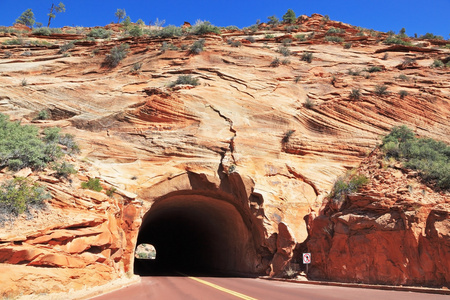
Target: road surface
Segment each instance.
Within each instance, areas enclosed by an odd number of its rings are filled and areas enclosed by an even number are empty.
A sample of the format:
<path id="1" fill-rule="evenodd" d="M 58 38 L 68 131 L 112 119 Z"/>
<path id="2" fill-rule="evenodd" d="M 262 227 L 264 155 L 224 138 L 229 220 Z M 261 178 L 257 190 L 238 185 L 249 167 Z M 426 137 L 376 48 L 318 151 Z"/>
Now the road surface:
<path id="1" fill-rule="evenodd" d="M 397 291 L 392 291 L 357 288 L 302 284 L 267 280 L 252 278 L 237 278 L 213 277 L 154 276 L 150 277 L 142 277 L 142 282 L 92 299 L 97 300 L 141 299 L 186 300 L 193 299 L 210 300 L 227 300 L 232 299 L 259 300 L 326 299 L 351 299 L 378 300 L 382 299 L 407 300 L 449 299 L 449 295 L 442 295 Z"/>

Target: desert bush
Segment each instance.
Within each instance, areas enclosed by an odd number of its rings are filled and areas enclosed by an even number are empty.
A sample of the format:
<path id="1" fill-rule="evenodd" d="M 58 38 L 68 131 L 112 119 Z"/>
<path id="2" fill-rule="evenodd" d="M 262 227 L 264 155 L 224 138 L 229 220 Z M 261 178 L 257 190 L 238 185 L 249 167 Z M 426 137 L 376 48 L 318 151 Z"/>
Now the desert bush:
<path id="1" fill-rule="evenodd" d="M 5 45 L 19 45 L 23 44 L 23 40 L 21 39 L 9 39 L 11 40 L 7 40 L 2 43 Z"/>
<path id="2" fill-rule="evenodd" d="M 198 54 L 202 52 L 205 43 L 205 39 L 200 39 L 196 41 L 191 45 L 189 52 L 192 54 Z"/>
<path id="3" fill-rule="evenodd" d="M 190 85 L 197 86 L 200 84 L 198 79 L 193 77 L 191 76 L 193 75 L 180 75 L 175 82 L 172 82 L 169 86 L 169 87 L 173 87 L 177 85 Z"/>
<path id="4" fill-rule="evenodd" d="M 22 86 L 27 86 L 28 84 L 27 80 L 24 78 L 23 80 L 22 78 L 21 85 Z"/>
<path id="5" fill-rule="evenodd" d="M 378 66 L 372 66 L 368 69 L 366 69 L 367 72 L 372 73 L 377 72 L 381 72 L 382 70 L 382 68 Z"/>
<path id="6" fill-rule="evenodd" d="M 280 59 L 277 57 L 270 63 L 271 68 L 272 67 L 278 67 L 281 63 Z"/>
<path id="7" fill-rule="evenodd" d="M 215 33 L 220 35 L 221 33 L 220 28 L 211 24 L 209 21 L 202 21 L 198 20 L 195 25 L 191 27 L 190 33 L 197 35 L 201 35 L 209 33 Z"/>
<path id="8" fill-rule="evenodd" d="M 165 27 L 160 30 L 155 31 L 152 35 L 163 38 L 174 37 L 181 36 L 183 33 L 182 28 L 172 25 L 168 25 L 170 26 Z"/>
<path id="9" fill-rule="evenodd" d="M 353 88 L 350 93 L 350 99 L 357 100 L 359 100 L 361 96 L 361 92 L 359 88 Z"/>
<path id="10" fill-rule="evenodd" d="M 402 99 L 409 94 L 408 93 L 408 92 L 404 90 L 400 90 L 399 93 L 401 99 Z"/>
<path id="11" fill-rule="evenodd" d="M 118 46 L 114 46 L 111 50 L 109 54 L 105 57 L 105 65 L 112 68 L 117 66 L 121 60 L 123 60 L 127 55 L 129 47 L 129 45 L 125 43 Z"/>
<path id="12" fill-rule="evenodd" d="M 36 28 L 32 30 L 32 33 L 36 35 L 48 36 L 51 35 L 52 32 L 51 32 L 50 28 L 44 27 L 40 28 Z"/>
<path id="13" fill-rule="evenodd" d="M 436 39 L 441 40 L 445 39 L 443 37 L 438 35 L 434 35 L 433 33 L 427 33 L 424 35 L 422 35 L 418 38 L 423 39 Z"/>
<path id="14" fill-rule="evenodd" d="M 299 34 L 295 36 L 296 39 L 300 41 L 305 41 L 306 40 L 306 36 L 303 34 Z"/>
<path id="15" fill-rule="evenodd" d="M 290 49 L 284 46 L 280 46 L 278 50 L 278 52 L 282 54 L 283 56 L 287 57 L 291 55 L 291 51 L 289 50 Z"/>
<path id="16" fill-rule="evenodd" d="M 417 138 L 409 128 L 404 125 L 393 128 L 390 133 L 383 138 L 382 149 L 388 158 L 392 157 L 402 161 L 405 167 L 418 170 L 420 175 L 426 182 L 434 184 L 441 189 L 450 190 L 450 147 L 443 142 L 427 138 Z"/>
<path id="17" fill-rule="evenodd" d="M 281 43 L 282 43 L 284 47 L 286 47 L 290 46 L 291 42 L 292 44 L 292 39 L 288 38 L 286 38 L 282 40 Z"/>
<path id="18" fill-rule="evenodd" d="M 399 80 L 406 81 L 406 82 L 410 80 L 408 76 L 404 74 L 401 74 L 397 77 Z"/>
<path id="19" fill-rule="evenodd" d="M 303 61 L 307 61 L 305 62 L 311 63 L 313 59 L 313 53 L 309 52 L 303 52 L 301 59 Z"/>
<path id="20" fill-rule="evenodd" d="M 273 34 L 266 34 L 265 37 L 267 39 L 271 39 L 275 37 L 275 35 Z"/>
<path id="21" fill-rule="evenodd" d="M 310 109 L 312 108 L 316 105 L 314 101 L 309 98 L 307 98 L 304 105 L 306 108 Z"/>
<path id="22" fill-rule="evenodd" d="M 98 178 L 90 178 L 87 182 L 83 182 L 81 183 L 81 187 L 84 189 L 88 189 L 99 192 L 103 189 Z"/>
<path id="23" fill-rule="evenodd" d="M 266 23 L 269 25 L 273 26 L 277 26 L 280 22 L 278 18 L 274 15 L 273 16 L 269 16 L 268 19 L 270 20 Z"/>
<path id="24" fill-rule="evenodd" d="M 352 43 L 345 43 L 344 45 L 344 49 L 350 49 L 352 47 Z"/>
<path id="25" fill-rule="evenodd" d="M 294 82 L 297 83 L 301 80 L 302 77 L 299 75 L 298 75 L 294 78 Z"/>
<path id="26" fill-rule="evenodd" d="M 250 43 L 254 43 L 256 41 L 254 37 L 252 36 L 248 36 L 244 38 L 246 39 L 245 40 L 249 41 Z"/>
<path id="27" fill-rule="evenodd" d="M 388 45 L 393 44 L 409 46 L 413 45 L 409 42 L 407 42 L 398 37 L 394 36 L 389 36 L 383 43 Z"/>
<path id="28" fill-rule="evenodd" d="M 62 45 L 60 47 L 59 53 L 64 53 L 71 49 L 75 47 L 74 43 L 72 42 L 67 42 L 69 43 L 65 43 Z"/>
<path id="29" fill-rule="evenodd" d="M 232 25 L 224 27 L 225 30 L 231 31 L 235 31 L 239 30 L 239 27 L 238 27 L 234 25 Z"/>
<path id="30" fill-rule="evenodd" d="M 134 37 L 139 37 L 143 35 L 143 31 L 141 27 L 137 25 L 133 26 L 129 31 L 129 34 Z"/>
<path id="31" fill-rule="evenodd" d="M 327 32 L 327 34 L 340 34 L 345 33 L 345 30 L 343 29 L 331 27 Z"/>
<path id="32" fill-rule="evenodd" d="M 12 220 L 20 214 L 29 212 L 31 208 L 36 209 L 41 209 L 45 207 L 44 200 L 50 198 L 51 196 L 45 189 L 45 188 L 25 178 L 18 177 L 13 180 L 5 182 L 0 185 L 0 224 L 6 221 Z"/>
<path id="33" fill-rule="evenodd" d="M 347 75 L 355 76 L 359 76 L 361 72 L 362 71 L 356 70 L 348 69 L 347 73 L 349 74 Z"/>
<path id="34" fill-rule="evenodd" d="M 63 163 L 56 163 L 53 165 L 53 169 L 56 171 L 56 176 L 58 177 L 62 177 L 67 178 L 72 174 L 76 174 L 77 172 L 72 164 L 65 162 L 61 162 Z"/>
<path id="35" fill-rule="evenodd" d="M 388 94 L 390 93 L 386 90 L 389 88 L 385 85 L 376 85 L 374 91 L 375 94 L 379 96 L 389 95 Z"/>
<path id="36" fill-rule="evenodd" d="M 288 143 L 292 135 L 294 134 L 295 130 L 289 130 L 285 132 L 282 139 L 282 143 Z"/>
<path id="37" fill-rule="evenodd" d="M 96 39 L 106 39 L 110 37 L 111 35 L 111 31 L 107 30 L 106 30 L 103 28 L 94 28 L 86 35 L 89 37 Z"/>
<path id="38" fill-rule="evenodd" d="M 281 61 L 282 66 L 283 65 L 287 65 L 291 63 L 289 59 L 284 59 L 282 60 Z"/>
<path id="39" fill-rule="evenodd" d="M 440 68 L 444 66 L 444 64 L 441 60 L 437 59 L 435 59 L 431 65 L 432 68 Z"/>
<path id="40" fill-rule="evenodd" d="M 117 189 L 114 187 L 112 187 L 106 190 L 106 195 L 111 198 L 112 198 Z"/>
<path id="41" fill-rule="evenodd" d="M 335 42 L 339 43 L 344 41 L 345 40 L 341 37 L 335 36 L 325 36 L 325 41 L 330 42 Z"/>
<path id="42" fill-rule="evenodd" d="M 242 45 L 243 44 L 239 41 L 229 40 L 228 44 L 229 43 L 232 47 L 241 47 Z"/>
<path id="43" fill-rule="evenodd" d="M 36 118 L 38 120 L 46 120 L 50 118 L 50 115 L 48 111 L 46 110 L 40 110 Z"/>
<path id="44" fill-rule="evenodd" d="M 353 174 L 353 172 L 347 172 L 346 176 L 339 177 L 335 182 L 331 192 L 328 196 L 329 199 L 340 202 L 345 201 L 345 197 L 349 194 L 353 193 L 359 190 L 363 186 L 367 184 L 369 180 L 366 176 L 359 174 Z"/>
<path id="45" fill-rule="evenodd" d="M 133 64 L 132 71 L 134 72 L 138 72 L 142 67 L 143 63 L 141 62 L 137 62 Z"/>

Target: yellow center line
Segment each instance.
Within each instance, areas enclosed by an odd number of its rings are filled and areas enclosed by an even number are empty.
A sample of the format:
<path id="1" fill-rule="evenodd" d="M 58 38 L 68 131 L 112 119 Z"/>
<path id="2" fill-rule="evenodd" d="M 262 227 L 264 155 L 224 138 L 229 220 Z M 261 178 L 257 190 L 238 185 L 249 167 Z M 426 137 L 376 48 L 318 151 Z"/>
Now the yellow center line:
<path id="1" fill-rule="evenodd" d="M 201 279 L 195 277 L 189 276 L 185 274 L 179 273 L 191 279 L 206 285 L 221 291 L 235 296 L 242 299 L 249 300 L 257 300 L 257 299 L 231 290 L 225 288 L 220 286 Z"/>

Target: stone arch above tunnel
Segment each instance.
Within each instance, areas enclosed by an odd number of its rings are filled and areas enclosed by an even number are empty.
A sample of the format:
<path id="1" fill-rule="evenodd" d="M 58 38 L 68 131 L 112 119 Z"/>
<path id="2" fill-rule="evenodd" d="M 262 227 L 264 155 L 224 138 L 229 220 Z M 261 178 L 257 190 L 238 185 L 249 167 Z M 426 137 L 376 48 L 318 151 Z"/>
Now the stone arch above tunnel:
<path id="1" fill-rule="evenodd" d="M 265 246 L 265 235 L 263 223 L 250 209 L 249 199 L 256 197 L 252 194 L 253 182 L 242 178 L 238 173 L 226 174 L 221 178 L 190 172 L 185 172 L 162 182 L 143 192 L 140 196 L 150 202 L 151 206 L 143 217 L 137 240 L 137 244 L 145 242 L 153 244 L 158 254 L 157 262 L 148 268 L 161 269 L 168 268 L 174 270 L 178 268 L 189 270 L 197 269 L 206 272 L 264 274 L 269 266 L 270 259 L 266 257 L 272 255 Z M 135 259 L 135 273 L 143 272 L 141 262 Z"/>

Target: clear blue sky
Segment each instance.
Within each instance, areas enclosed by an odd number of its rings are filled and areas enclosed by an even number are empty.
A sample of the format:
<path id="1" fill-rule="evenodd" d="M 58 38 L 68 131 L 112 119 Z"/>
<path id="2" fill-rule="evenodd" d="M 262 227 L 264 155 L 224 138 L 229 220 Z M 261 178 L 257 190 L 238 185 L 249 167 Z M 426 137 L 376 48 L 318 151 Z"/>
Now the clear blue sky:
<path id="1" fill-rule="evenodd" d="M 166 24 L 181 25 L 185 21 L 193 23 L 198 19 L 207 20 L 217 26 L 235 25 L 241 28 L 256 23 L 257 18 L 263 22 L 267 21 L 267 16 L 275 15 L 281 18 L 288 8 L 292 8 L 297 15 L 317 13 L 324 15 L 328 14 L 331 19 L 358 26 L 381 31 L 387 31 L 391 30 L 398 32 L 402 27 L 406 28 L 406 33 L 411 36 L 415 33 L 420 35 L 429 32 L 442 36 L 446 39 L 450 38 L 450 0 L 349 0 L 345 1 L 333 0 L 311 0 L 307 1 L 273 0 L 248 1 L 244 0 L 230 0 L 226 1 L 210 0 L 155 1 L 147 0 L 111 1 L 95 0 L 62 0 L 66 7 L 66 13 L 57 14 L 50 27 L 61 27 L 67 25 L 90 26 L 105 25 L 116 20 L 114 14 L 117 8 L 124 8 L 133 21 L 141 19 L 147 24 L 157 18 L 166 20 Z M 37 21 L 46 25 L 48 19 L 47 14 L 52 2 L 51 0 L 0 0 L 0 25 L 10 26 L 22 12 L 29 8 L 33 10 Z"/>

